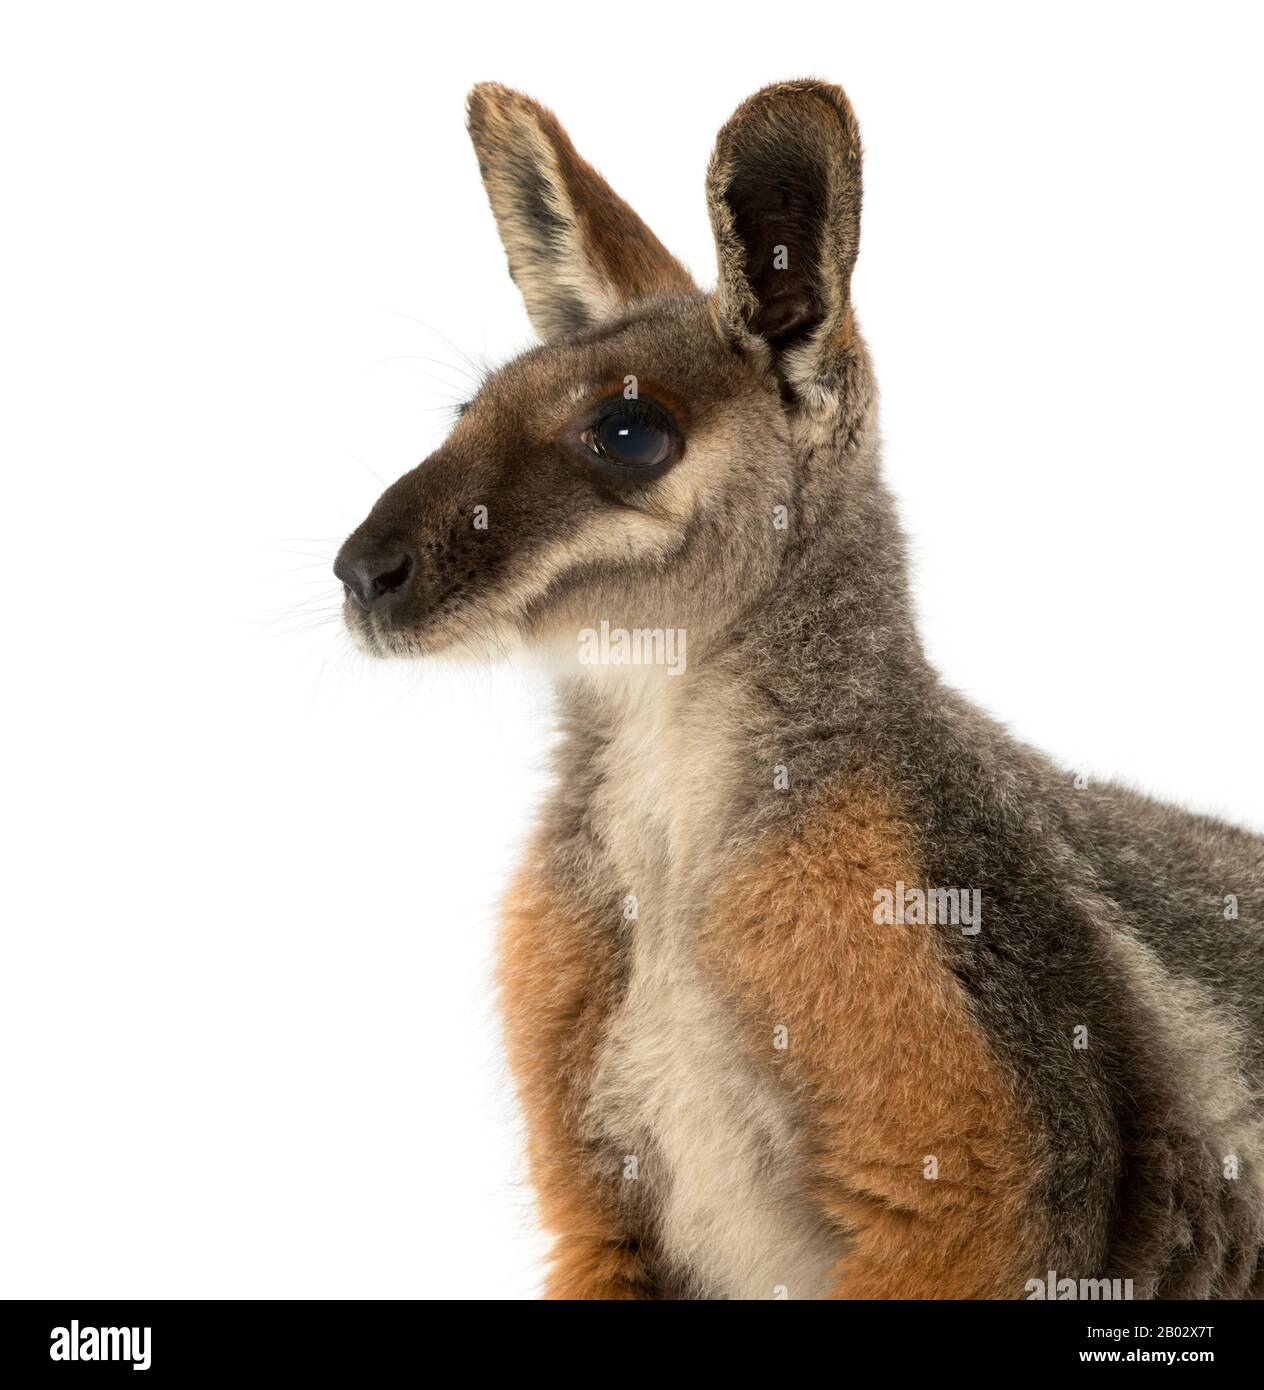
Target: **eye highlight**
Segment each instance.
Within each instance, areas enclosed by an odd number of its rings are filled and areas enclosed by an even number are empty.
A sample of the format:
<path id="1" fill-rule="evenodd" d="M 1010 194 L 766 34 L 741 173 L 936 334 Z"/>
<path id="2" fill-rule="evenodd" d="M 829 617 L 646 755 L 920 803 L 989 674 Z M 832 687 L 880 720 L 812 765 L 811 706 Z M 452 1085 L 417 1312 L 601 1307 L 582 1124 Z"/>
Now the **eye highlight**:
<path id="1" fill-rule="evenodd" d="M 581 442 L 601 461 L 629 474 L 657 474 L 671 464 L 680 453 L 681 437 L 672 419 L 662 407 L 645 398 L 608 402 L 595 422 L 580 435 Z"/>

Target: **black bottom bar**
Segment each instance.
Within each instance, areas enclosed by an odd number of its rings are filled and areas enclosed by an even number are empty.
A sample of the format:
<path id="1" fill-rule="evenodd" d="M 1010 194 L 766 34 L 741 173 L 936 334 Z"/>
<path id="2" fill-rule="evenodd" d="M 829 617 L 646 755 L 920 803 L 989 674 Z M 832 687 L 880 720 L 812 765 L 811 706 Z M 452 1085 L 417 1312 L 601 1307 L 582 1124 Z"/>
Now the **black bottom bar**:
<path id="1" fill-rule="evenodd" d="M 405 1372 L 462 1380 L 470 1370 L 484 1374 L 500 1355 L 534 1374 L 571 1374 L 604 1383 L 628 1374 L 678 1377 L 684 1347 L 711 1366 L 735 1354 L 748 1372 L 763 1360 L 785 1375 L 807 1374 L 802 1352 L 829 1350 L 841 1377 L 866 1367 L 1049 1372 L 1104 1365 L 1213 1365 L 1254 1372 L 1258 1368 L 1259 1303 L 1148 1303 L 1121 1301 L 829 1304 L 741 1317 L 735 1325 L 720 1311 L 690 1315 L 659 1313 L 668 1323 L 637 1324 L 635 1311 L 481 1304 L 454 1315 L 454 1304 L 417 1302 L 153 1301 L 13 1302 L 0 1304 L 0 1373 L 15 1387 L 46 1378 L 82 1383 L 117 1374 L 188 1385 L 209 1377 L 229 1384 L 239 1375 L 312 1373 L 335 1383 L 374 1383 L 373 1376 Z M 601 1363 L 594 1362 L 590 1337 L 601 1337 Z"/>

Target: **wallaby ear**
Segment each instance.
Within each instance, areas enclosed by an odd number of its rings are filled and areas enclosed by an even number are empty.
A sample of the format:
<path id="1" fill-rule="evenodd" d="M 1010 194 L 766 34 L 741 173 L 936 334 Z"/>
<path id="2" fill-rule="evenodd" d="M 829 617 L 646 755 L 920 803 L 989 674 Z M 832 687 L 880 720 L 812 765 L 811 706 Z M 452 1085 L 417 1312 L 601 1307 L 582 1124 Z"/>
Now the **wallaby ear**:
<path id="1" fill-rule="evenodd" d="M 713 303 L 722 328 L 736 344 L 761 359 L 803 397 L 832 387 L 851 340 L 850 278 L 858 250 L 862 188 L 859 128 L 843 90 L 816 80 L 770 85 L 744 102 L 720 131 L 707 178 L 708 203 L 718 251 L 719 279 Z"/>
<path id="2" fill-rule="evenodd" d="M 665 293 L 694 291 L 691 278 L 642 221 L 589 164 L 580 158 L 554 114 L 520 93 L 494 83 L 477 84 L 468 98 L 468 126 L 513 279 L 522 293 L 532 326 L 545 341 L 567 337 L 621 313 L 631 303 Z"/>

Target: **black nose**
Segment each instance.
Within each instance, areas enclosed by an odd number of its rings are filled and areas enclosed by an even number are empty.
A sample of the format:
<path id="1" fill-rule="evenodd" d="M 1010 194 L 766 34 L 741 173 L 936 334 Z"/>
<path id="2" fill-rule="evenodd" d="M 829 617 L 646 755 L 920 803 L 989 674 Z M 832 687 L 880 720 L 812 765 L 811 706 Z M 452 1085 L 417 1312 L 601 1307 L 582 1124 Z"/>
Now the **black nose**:
<path id="1" fill-rule="evenodd" d="M 388 601 L 397 601 L 407 598 L 413 590 L 417 568 L 415 554 L 409 546 L 393 545 L 358 554 L 340 554 L 334 565 L 334 574 L 342 581 L 348 593 L 363 610 L 368 611 Z"/>

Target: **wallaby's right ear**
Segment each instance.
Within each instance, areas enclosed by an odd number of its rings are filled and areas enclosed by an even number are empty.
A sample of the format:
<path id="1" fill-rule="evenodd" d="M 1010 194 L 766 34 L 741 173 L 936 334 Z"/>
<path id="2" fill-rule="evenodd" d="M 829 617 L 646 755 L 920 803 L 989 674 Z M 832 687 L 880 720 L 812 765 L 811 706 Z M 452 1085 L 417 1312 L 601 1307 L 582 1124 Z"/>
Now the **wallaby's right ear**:
<path id="1" fill-rule="evenodd" d="M 720 131 L 707 178 L 708 203 L 718 249 L 719 277 L 714 303 L 722 329 L 740 347 L 772 369 L 804 399 L 818 399 L 832 391 L 851 339 L 850 279 L 858 250 L 862 185 L 859 129 L 843 90 L 822 82 L 808 80 L 770 85 L 744 102 Z"/>
<path id="2" fill-rule="evenodd" d="M 564 338 L 613 317 L 636 301 L 666 293 L 695 291 L 688 274 L 636 214 L 578 154 L 553 114 L 522 94 L 494 83 L 478 84 L 468 98 L 468 126 L 512 275 L 523 296 L 532 325 L 544 341 Z"/>

